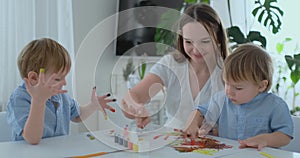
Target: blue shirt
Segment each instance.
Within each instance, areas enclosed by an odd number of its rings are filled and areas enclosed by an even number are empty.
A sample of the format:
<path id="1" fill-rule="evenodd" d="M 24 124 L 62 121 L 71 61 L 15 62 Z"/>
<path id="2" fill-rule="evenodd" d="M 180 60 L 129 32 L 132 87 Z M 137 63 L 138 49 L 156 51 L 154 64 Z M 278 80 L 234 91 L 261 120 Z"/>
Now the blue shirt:
<path id="1" fill-rule="evenodd" d="M 237 140 L 239 139 L 242 140 L 261 134 L 266 133 L 281 132 L 293 138 L 293 132 L 294 128 L 292 119 L 287 105 L 284 100 L 277 96 L 273 94 L 269 93 L 261 93 L 249 102 L 244 104 L 238 105 L 234 105 L 226 95 L 224 91 L 223 91 L 216 94 L 210 102 L 210 103 L 204 106 L 198 106 L 197 109 L 201 111 L 202 114 L 208 114 L 213 112 L 218 113 L 218 109 L 221 109 L 218 119 L 219 131 L 219 136 L 222 137 Z M 215 106 L 213 108 L 208 106 Z M 206 115 L 205 118 L 210 117 Z M 224 98 L 223 100 L 219 98 Z M 218 98 L 218 100 L 215 99 Z"/>
<path id="2" fill-rule="evenodd" d="M 60 94 L 53 96 L 47 100 L 46 104 L 44 120 L 44 127 L 43 134 L 42 138 L 64 135 L 69 134 L 69 126 L 70 120 L 74 119 L 75 117 L 79 116 L 79 104 L 67 94 Z M 15 89 L 11 96 L 9 101 L 7 105 L 7 120 L 12 129 L 12 140 L 16 141 L 17 140 L 24 140 L 22 133 L 31 108 L 31 95 L 27 92 L 24 81 L 22 84 Z M 57 110 L 52 102 L 56 102 L 58 106 Z"/>

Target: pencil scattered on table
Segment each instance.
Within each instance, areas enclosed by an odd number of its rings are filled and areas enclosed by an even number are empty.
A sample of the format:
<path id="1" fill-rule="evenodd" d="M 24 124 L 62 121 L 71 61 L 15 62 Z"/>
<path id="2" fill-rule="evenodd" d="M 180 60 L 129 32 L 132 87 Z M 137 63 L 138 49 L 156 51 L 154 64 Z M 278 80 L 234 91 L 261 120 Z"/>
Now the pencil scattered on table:
<path id="1" fill-rule="evenodd" d="M 264 152 L 260 152 L 260 156 L 261 155 L 267 158 L 274 158 L 276 157 Z"/>
<path id="2" fill-rule="evenodd" d="M 95 138 L 93 135 L 89 134 L 87 134 L 87 136 L 90 140 L 94 140 Z"/>
<path id="3" fill-rule="evenodd" d="M 125 151 L 127 150 L 115 150 L 117 151 L 105 152 L 101 152 L 90 154 L 78 156 L 73 156 L 70 158 L 88 158 L 93 157 L 100 156 L 113 153 Z"/>

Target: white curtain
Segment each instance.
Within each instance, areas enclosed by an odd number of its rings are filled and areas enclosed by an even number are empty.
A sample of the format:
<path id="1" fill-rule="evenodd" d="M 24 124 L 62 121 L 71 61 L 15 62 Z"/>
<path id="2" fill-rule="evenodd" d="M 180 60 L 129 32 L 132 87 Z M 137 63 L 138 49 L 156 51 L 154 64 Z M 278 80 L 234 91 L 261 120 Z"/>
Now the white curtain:
<path id="1" fill-rule="evenodd" d="M 72 0 L 0 0 L 0 66 L 1 64 L 0 71 L 1 76 L 0 81 L 0 108 L 7 104 L 7 102 L 11 94 L 21 80 L 17 66 L 17 57 L 23 47 L 32 40 L 45 37 L 54 39 L 64 46 L 70 54 L 74 64 L 74 58 L 75 54 L 74 51 L 73 28 L 72 5 Z M 70 69 L 72 70 L 68 75 L 66 88 L 69 92 L 72 96 L 72 81 L 71 79 L 73 68 Z"/>

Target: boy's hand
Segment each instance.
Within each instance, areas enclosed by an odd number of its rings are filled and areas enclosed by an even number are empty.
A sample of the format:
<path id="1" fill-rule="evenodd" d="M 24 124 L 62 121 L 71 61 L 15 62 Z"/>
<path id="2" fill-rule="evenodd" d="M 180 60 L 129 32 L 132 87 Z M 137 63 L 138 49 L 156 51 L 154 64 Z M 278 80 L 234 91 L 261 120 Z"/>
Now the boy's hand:
<path id="1" fill-rule="evenodd" d="M 41 69 L 39 75 L 38 83 L 35 85 L 31 85 L 31 84 L 29 80 L 30 79 L 24 78 L 25 85 L 28 92 L 31 96 L 33 100 L 37 101 L 40 103 L 44 104 L 50 97 L 55 95 L 58 94 L 65 93 L 68 91 L 66 90 L 62 90 L 61 88 L 64 84 L 64 82 L 62 81 L 58 82 L 54 79 L 58 76 L 55 73 L 50 76 L 46 82 L 45 79 L 44 69 Z"/>
<path id="2" fill-rule="evenodd" d="M 198 131 L 200 123 L 201 122 L 203 121 L 203 115 L 197 110 L 193 110 L 195 111 L 192 111 L 188 118 L 187 123 L 186 121 L 185 128 L 183 130 L 183 134 L 185 137 L 189 137 L 194 138 L 198 137 Z"/>
<path id="3" fill-rule="evenodd" d="M 109 109 L 110 111 L 115 112 L 115 109 L 107 104 L 110 102 L 114 102 L 117 100 L 115 99 L 107 99 L 110 95 L 110 94 L 99 96 L 97 96 L 96 91 L 96 87 L 94 87 L 92 91 L 91 101 L 92 103 L 96 108 L 97 109 L 103 112 L 105 119 L 107 119 L 107 114 L 105 109 Z"/>
<path id="4" fill-rule="evenodd" d="M 213 126 L 205 122 L 203 123 L 202 124 L 199 130 L 198 131 L 198 135 L 200 136 L 204 136 L 208 134 L 212 134 L 209 132 L 212 131 L 213 127 Z"/>
<path id="5" fill-rule="evenodd" d="M 189 122 L 187 123 L 185 128 L 182 130 L 183 134 L 184 137 L 188 137 L 194 139 L 192 138 L 197 138 L 198 136 L 198 129 L 199 129 L 198 125 L 192 122 L 187 121 Z"/>
<path id="6" fill-rule="evenodd" d="M 250 138 L 249 138 L 245 140 L 239 140 L 240 145 L 239 148 L 257 148 L 258 151 L 262 150 L 264 146 L 265 148 L 267 145 L 266 141 L 263 139 L 258 138 L 260 137 L 252 137 Z"/>

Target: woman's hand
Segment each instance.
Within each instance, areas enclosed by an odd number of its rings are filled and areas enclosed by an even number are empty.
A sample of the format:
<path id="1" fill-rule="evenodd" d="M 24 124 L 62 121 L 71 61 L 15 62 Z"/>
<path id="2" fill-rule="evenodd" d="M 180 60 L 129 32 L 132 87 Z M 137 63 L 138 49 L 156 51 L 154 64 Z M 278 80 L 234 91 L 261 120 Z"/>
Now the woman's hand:
<path id="1" fill-rule="evenodd" d="M 131 119 L 135 119 L 137 127 L 143 129 L 147 124 L 151 122 L 151 119 L 147 111 L 144 107 L 145 106 L 139 105 L 131 105 L 131 106 L 127 104 L 127 103 L 124 98 L 122 101 L 122 106 L 123 106 L 122 110 L 123 112 L 126 117 Z"/>
<path id="2" fill-rule="evenodd" d="M 135 118 L 136 123 L 137 127 L 142 129 L 146 127 L 145 126 L 151 122 L 151 117 L 147 116 L 149 117 L 139 117 Z"/>

